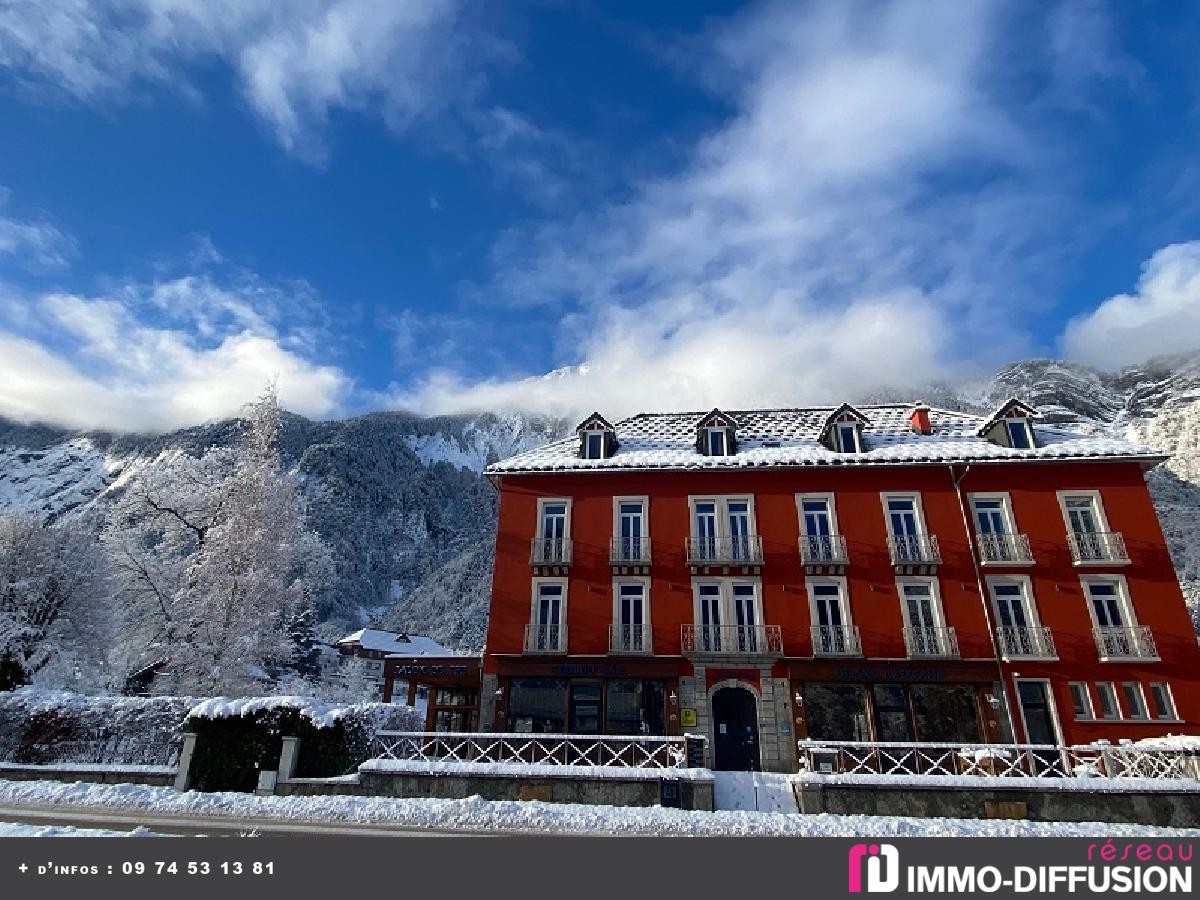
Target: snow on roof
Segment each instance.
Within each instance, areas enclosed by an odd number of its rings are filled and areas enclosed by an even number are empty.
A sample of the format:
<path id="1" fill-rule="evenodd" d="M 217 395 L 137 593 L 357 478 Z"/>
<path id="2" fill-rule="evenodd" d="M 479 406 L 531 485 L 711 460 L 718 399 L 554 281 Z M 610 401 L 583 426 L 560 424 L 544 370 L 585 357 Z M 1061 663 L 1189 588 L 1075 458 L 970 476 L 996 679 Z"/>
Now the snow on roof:
<path id="1" fill-rule="evenodd" d="M 806 466 L 862 466 L 976 462 L 1001 462 L 1112 459 L 1135 459 L 1157 463 L 1167 456 L 1149 447 L 1114 438 L 1097 437 L 1058 428 L 1036 426 L 1037 448 L 1018 449 L 997 445 L 977 434 L 986 417 L 931 408 L 931 435 L 916 434 L 908 418 L 915 404 L 888 404 L 855 408 L 869 421 L 863 431 L 864 452 L 851 454 L 831 451 L 818 441 L 823 427 L 837 407 L 727 411 L 739 424 L 737 454 L 730 456 L 707 456 L 695 450 L 695 424 L 704 412 L 641 413 L 615 424 L 620 449 L 604 459 L 586 459 L 578 457 L 578 440 L 574 436 L 514 456 L 486 467 L 489 475 L 569 470 L 759 468 Z"/>
<path id="2" fill-rule="evenodd" d="M 406 656 L 451 656 L 456 654 L 431 639 L 420 635 L 401 634 L 369 628 L 357 631 L 338 640 L 337 645 L 356 644 L 362 649 Z"/>

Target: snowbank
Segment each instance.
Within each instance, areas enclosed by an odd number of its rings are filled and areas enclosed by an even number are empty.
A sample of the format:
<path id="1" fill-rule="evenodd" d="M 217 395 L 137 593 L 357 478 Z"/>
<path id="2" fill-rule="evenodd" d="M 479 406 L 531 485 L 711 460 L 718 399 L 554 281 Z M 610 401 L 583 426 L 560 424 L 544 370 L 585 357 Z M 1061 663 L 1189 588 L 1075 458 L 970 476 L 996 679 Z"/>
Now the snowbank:
<path id="1" fill-rule="evenodd" d="M 27 824 L 0 822 L 0 838 L 11 837 L 165 837 L 169 835 L 157 834 L 140 826 L 130 831 L 95 829 L 84 829 L 67 826 L 31 825 Z"/>
<path id="2" fill-rule="evenodd" d="M 379 703 L 344 704 L 332 703 L 308 696 L 283 695 L 275 696 L 240 698 L 218 697 L 199 702 L 186 713 L 186 720 L 242 717 L 265 711 L 294 710 L 318 728 L 328 728 L 347 718 L 363 718 L 383 724 L 383 720 L 399 721 L 402 726 L 410 725 L 414 716 L 409 707 Z M 418 727 L 423 727 L 423 719 Z"/>
<path id="3" fill-rule="evenodd" d="M 408 828 L 430 828 L 476 832 L 527 832 L 565 834 L 714 836 L 870 836 L 889 837 L 924 836 L 1126 836 L 1144 835 L 1200 837 L 1200 830 L 1174 829 L 1116 823 L 1040 823 L 1017 820 L 982 820 L 790 814 L 729 811 L 710 813 L 661 808 L 635 808 L 509 801 L 485 801 L 478 797 L 457 800 L 330 796 L 294 797 L 262 797 L 237 793 L 179 793 L 171 789 L 132 785 L 108 785 L 0 781 L 0 805 L 30 804 L 131 810 L 219 817 L 255 817 L 268 821 L 388 824 Z"/>
<path id="4" fill-rule="evenodd" d="M 1160 737 L 1145 738 L 1134 742 L 1132 746 L 1142 749 L 1174 750 L 1181 751 L 1200 752 L 1200 736 L 1194 735 L 1177 735 L 1170 734 Z M 1119 744 L 1116 749 L 1120 749 Z"/>

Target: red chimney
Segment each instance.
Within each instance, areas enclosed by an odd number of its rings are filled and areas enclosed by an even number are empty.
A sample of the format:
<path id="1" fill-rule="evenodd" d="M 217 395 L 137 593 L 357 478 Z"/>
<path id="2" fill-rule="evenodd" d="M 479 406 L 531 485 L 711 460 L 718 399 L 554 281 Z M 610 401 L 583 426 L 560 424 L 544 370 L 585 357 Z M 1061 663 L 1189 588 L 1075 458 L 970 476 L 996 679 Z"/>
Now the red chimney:
<path id="1" fill-rule="evenodd" d="M 910 413 L 909 419 L 914 432 L 924 435 L 928 435 L 932 434 L 932 428 L 930 416 L 930 408 L 923 404 L 917 404 Z"/>

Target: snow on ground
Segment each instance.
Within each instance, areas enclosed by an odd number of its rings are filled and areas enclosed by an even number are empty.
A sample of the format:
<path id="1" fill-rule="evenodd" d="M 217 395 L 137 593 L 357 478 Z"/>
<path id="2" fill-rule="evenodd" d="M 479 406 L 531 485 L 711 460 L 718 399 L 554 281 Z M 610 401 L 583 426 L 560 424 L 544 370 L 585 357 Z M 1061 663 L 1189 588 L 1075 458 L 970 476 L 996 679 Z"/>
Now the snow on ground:
<path id="1" fill-rule="evenodd" d="M 277 821 L 352 822 L 468 831 L 643 835 L 715 836 L 727 835 L 784 836 L 1124 836 L 1143 835 L 1200 837 L 1200 829 L 1172 829 L 1117 823 L 1040 823 L 1012 820 L 925 819 L 920 818 L 790 814 L 740 811 L 699 812 L 659 808 L 623 808 L 588 805 L 486 800 L 476 797 L 460 800 L 420 798 L 403 799 L 345 796 L 266 797 L 237 793 L 179 793 L 171 789 L 134 785 L 0 781 L 0 806 L 27 804 L 102 808 L 209 816 L 257 817 Z"/>
<path id="2" fill-rule="evenodd" d="M 717 810 L 738 810 L 783 813 L 799 813 L 796 799 L 789 775 L 756 772 L 714 772 L 714 805 Z"/>
<path id="3" fill-rule="evenodd" d="M 84 829 L 67 826 L 50 826 L 0 822 L 0 838 L 11 837 L 157 837 L 166 835 L 157 834 L 141 827 L 128 831 L 97 829 Z"/>

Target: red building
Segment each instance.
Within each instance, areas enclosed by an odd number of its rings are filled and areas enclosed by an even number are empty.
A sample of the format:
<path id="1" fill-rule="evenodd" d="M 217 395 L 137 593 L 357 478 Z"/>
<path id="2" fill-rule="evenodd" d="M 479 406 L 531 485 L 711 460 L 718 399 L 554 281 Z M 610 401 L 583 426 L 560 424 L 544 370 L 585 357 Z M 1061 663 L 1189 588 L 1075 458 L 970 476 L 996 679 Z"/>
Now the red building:
<path id="1" fill-rule="evenodd" d="M 487 469 L 501 497 L 479 722 L 500 732 L 706 734 L 716 768 L 795 769 L 797 738 L 888 741 L 1078 743 L 1194 732 L 1200 716 L 1200 652 L 1143 475 L 1165 457 L 1149 448 L 1038 425 L 1035 411 L 1014 399 L 990 418 L 901 405 L 639 415 L 612 425 L 597 413 L 579 425 L 577 436 L 510 458 Z"/>

